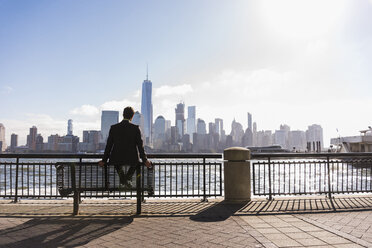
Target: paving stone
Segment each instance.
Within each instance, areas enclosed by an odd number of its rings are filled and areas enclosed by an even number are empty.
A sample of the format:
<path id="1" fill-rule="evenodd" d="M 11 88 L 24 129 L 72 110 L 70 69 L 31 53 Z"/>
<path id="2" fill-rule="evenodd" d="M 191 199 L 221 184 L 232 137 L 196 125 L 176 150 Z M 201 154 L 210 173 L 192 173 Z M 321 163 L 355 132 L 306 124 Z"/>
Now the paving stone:
<path id="1" fill-rule="evenodd" d="M 299 239 L 296 239 L 296 241 L 305 246 L 311 246 L 326 245 L 326 243 L 316 238 L 308 238 L 302 239 L 303 238 Z"/>
<path id="2" fill-rule="evenodd" d="M 351 242 L 341 237 L 319 237 L 319 239 L 323 240 L 325 242 L 330 245 L 347 244 L 351 244 Z"/>
<path id="3" fill-rule="evenodd" d="M 291 233 L 286 233 L 287 236 L 291 238 L 296 240 L 301 239 L 309 239 L 314 238 L 314 237 L 304 232 L 295 232 Z"/>
<path id="4" fill-rule="evenodd" d="M 257 231 L 263 234 L 278 234 L 282 233 L 278 230 L 274 228 L 259 228 L 261 229 L 256 229 Z"/>
<path id="5" fill-rule="evenodd" d="M 333 247 L 342 248 L 358 248 L 365 247 L 357 244 L 338 244 Z"/>
<path id="6" fill-rule="evenodd" d="M 294 240 L 289 238 L 285 239 L 277 239 L 271 240 L 273 243 L 279 247 L 286 247 L 301 246 L 301 244 Z"/>
<path id="7" fill-rule="evenodd" d="M 282 228 L 277 228 L 280 232 L 288 234 L 289 233 L 296 233 L 301 232 L 303 231 L 295 227 L 280 227 Z"/>

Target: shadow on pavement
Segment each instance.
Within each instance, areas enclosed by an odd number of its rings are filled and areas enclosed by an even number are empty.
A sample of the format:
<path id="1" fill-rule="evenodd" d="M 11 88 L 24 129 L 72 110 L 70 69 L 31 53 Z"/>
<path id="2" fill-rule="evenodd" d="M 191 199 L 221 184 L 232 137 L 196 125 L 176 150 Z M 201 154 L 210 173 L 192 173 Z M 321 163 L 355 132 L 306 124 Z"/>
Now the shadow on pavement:
<path id="1" fill-rule="evenodd" d="M 200 212 L 195 215 L 190 217 L 191 220 L 201 222 L 212 222 L 223 221 L 227 219 L 243 208 L 243 207 L 247 205 L 248 202 L 242 203 L 235 203 L 237 204 L 227 203 L 223 201 L 222 201 Z"/>
<path id="2" fill-rule="evenodd" d="M 96 218 L 92 217 L 86 218 L 47 217 L 43 217 L 41 218 L 34 218 L 20 225 L 8 229 L 0 230 L 0 247 L 74 247 L 84 245 L 91 241 L 115 231 L 133 222 L 133 217 L 109 218 Z"/>

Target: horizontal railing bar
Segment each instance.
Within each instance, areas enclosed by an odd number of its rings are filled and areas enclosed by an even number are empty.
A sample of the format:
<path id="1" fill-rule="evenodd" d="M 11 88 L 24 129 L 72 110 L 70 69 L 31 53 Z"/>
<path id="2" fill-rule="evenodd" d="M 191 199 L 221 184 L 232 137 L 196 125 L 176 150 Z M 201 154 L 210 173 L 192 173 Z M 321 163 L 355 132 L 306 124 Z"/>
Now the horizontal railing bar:
<path id="1" fill-rule="evenodd" d="M 81 159 L 79 158 L 86 159 L 102 159 L 103 155 L 104 154 L 17 154 L 11 153 L 13 154 L 0 154 L 0 158 L 18 158 L 23 159 L 23 158 L 27 159 L 40 158 L 51 158 L 58 159 L 56 158 L 67 159 Z M 151 158 L 162 159 L 160 158 L 170 159 L 174 158 L 185 159 L 212 158 L 216 159 L 220 159 L 222 158 L 222 154 L 218 153 L 201 153 L 195 154 L 171 153 L 167 153 L 165 154 L 147 154 L 147 157 L 151 159 Z"/>
<path id="2" fill-rule="evenodd" d="M 254 160 L 264 159 L 271 158 L 281 159 L 294 158 L 328 158 L 326 157 L 333 158 L 348 158 L 359 157 L 357 158 L 364 157 L 372 157 L 372 153 L 370 152 L 361 153 L 357 152 L 359 153 L 252 153 L 252 155 L 251 159 Z"/>
<path id="3" fill-rule="evenodd" d="M 282 159 L 291 158 L 342 158 L 365 157 L 372 157 L 372 152 L 365 152 L 363 153 L 360 152 L 356 153 L 251 153 L 251 160 L 258 160 L 270 158 Z M 103 156 L 103 154 L 19 154 L 10 153 L 6 154 L 0 154 L 0 158 L 18 158 L 22 159 L 43 158 L 51 158 L 58 159 L 56 158 L 67 159 L 101 159 Z M 164 158 L 165 159 L 190 159 L 207 158 L 222 159 L 223 155 L 220 153 L 205 153 L 201 154 L 199 153 L 195 154 L 183 153 L 155 153 L 151 154 L 147 154 L 148 158 L 160 159 Z"/>

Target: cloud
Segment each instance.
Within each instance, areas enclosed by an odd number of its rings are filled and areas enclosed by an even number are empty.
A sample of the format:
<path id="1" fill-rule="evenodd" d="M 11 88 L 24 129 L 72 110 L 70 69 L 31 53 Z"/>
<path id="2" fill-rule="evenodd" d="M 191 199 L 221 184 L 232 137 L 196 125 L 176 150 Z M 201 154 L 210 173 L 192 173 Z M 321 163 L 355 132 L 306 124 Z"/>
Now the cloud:
<path id="1" fill-rule="evenodd" d="M 154 97 L 162 97 L 175 95 L 180 96 L 186 95 L 187 94 L 193 92 L 193 89 L 191 85 L 189 84 L 183 84 L 181 85 L 164 85 L 154 89 Z"/>
<path id="2" fill-rule="evenodd" d="M 138 102 L 133 101 L 125 99 L 118 101 L 115 100 L 111 101 L 110 101 L 103 103 L 100 107 L 101 110 L 114 110 L 121 111 L 127 106 L 131 106 L 135 109 L 138 109 Z"/>
<path id="3" fill-rule="evenodd" d="M 96 107 L 92 105 L 85 104 L 70 111 L 70 113 L 74 115 L 89 116 L 95 116 L 99 114 L 99 109 Z"/>
<path id="4" fill-rule="evenodd" d="M 3 86 L 2 88 L 1 86 L 0 93 L 3 94 L 9 94 L 15 90 L 11 87 L 9 86 Z"/>

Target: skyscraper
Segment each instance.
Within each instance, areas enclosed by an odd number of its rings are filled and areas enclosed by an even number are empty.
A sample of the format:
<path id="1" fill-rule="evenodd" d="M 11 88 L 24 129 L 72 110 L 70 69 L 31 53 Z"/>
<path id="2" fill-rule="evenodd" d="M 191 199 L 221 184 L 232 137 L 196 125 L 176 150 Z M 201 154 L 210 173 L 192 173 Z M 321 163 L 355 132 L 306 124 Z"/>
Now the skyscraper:
<path id="1" fill-rule="evenodd" d="M 106 142 L 109 134 L 109 132 L 111 125 L 113 125 L 119 122 L 119 112 L 117 111 L 102 111 L 101 120 L 101 129 L 102 139 L 104 143 Z"/>
<path id="2" fill-rule="evenodd" d="M 188 109 L 187 127 L 186 133 L 190 135 L 190 141 L 193 142 L 193 133 L 196 133 L 196 107 L 194 106 L 189 106 Z"/>
<path id="3" fill-rule="evenodd" d="M 206 126 L 205 121 L 199 118 L 197 120 L 197 133 L 200 134 L 206 134 Z"/>
<path id="4" fill-rule="evenodd" d="M 10 148 L 13 153 L 15 149 L 18 145 L 18 135 L 13 133 L 11 136 L 11 143 Z"/>
<path id="5" fill-rule="evenodd" d="M 252 114 L 248 112 L 248 130 L 249 128 L 252 132 L 253 131 L 252 128 Z"/>
<path id="6" fill-rule="evenodd" d="M 181 139 L 185 133 L 185 121 L 184 114 L 185 104 L 183 103 L 179 103 L 176 108 L 175 111 L 176 116 L 176 120 L 175 121 L 178 134 L 178 138 Z"/>
<path id="7" fill-rule="evenodd" d="M 31 150 L 35 151 L 36 149 L 36 144 L 37 130 L 36 126 L 33 126 L 30 130 L 29 135 L 27 137 L 27 145 L 29 150 Z"/>
<path id="8" fill-rule="evenodd" d="M 155 149 L 159 149 L 163 148 L 163 144 L 165 140 L 166 136 L 166 121 L 164 117 L 163 116 L 159 116 L 155 119 L 154 126 L 153 145 Z"/>
<path id="9" fill-rule="evenodd" d="M 216 133 L 218 133 L 221 138 L 223 131 L 223 120 L 219 118 L 215 118 L 215 125 Z"/>
<path id="10" fill-rule="evenodd" d="M 5 128 L 3 124 L 1 122 L 0 124 L 0 141 L 1 145 L 0 148 L 0 152 L 3 151 L 5 151 L 6 147 L 5 136 Z"/>
<path id="11" fill-rule="evenodd" d="M 144 142 L 148 145 L 152 143 L 152 133 L 153 115 L 152 94 L 152 83 L 148 78 L 148 73 L 147 71 L 146 80 L 143 81 L 142 86 L 142 90 L 141 109 L 141 113 L 143 117 L 144 121 L 144 131 L 143 129 L 145 139 Z"/>
<path id="12" fill-rule="evenodd" d="M 72 119 L 69 119 L 68 122 L 67 135 L 73 135 L 73 123 Z"/>
<path id="13" fill-rule="evenodd" d="M 143 129 L 144 131 L 144 118 L 142 114 L 137 111 L 136 111 L 133 117 L 132 122 L 133 124 L 138 125 L 141 131 L 142 138 L 145 143 L 144 139 L 145 141 L 145 135 Z"/>

